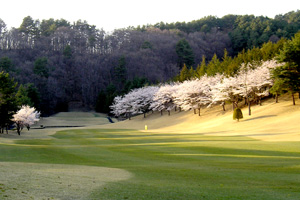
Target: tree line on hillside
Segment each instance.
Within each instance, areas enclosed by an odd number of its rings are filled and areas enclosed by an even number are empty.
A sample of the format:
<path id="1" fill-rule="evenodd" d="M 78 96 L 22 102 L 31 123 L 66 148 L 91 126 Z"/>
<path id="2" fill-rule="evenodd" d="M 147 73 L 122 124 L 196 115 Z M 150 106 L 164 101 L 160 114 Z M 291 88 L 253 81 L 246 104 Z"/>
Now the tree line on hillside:
<path id="1" fill-rule="evenodd" d="M 249 106 L 249 115 L 251 115 L 251 104 L 254 102 L 260 103 L 261 99 L 269 95 L 269 91 L 273 84 L 271 76 L 270 70 L 282 66 L 274 60 L 269 61 L 265 61 L 258 65 L 246 64 L 248 65 L 243 64 L 237 75 L 230 77 L 218 74 L 214 76 L 202 76 L 202 77 L 182 82 L 175 82 L 158 86 L 149 86 L 133 90 L 123 96 L 119 96 L 114 99 L 114 103 L 111 107 L 115 116 L 127 117 L 130 119 L 131 115 L 135 115 L 143 113 L 145 118 L 145 114 L 150 111 L 161 111 L 159 112 L 167 111 L 170 116 L 170 111 L 177 108 L 184 111 L 193 110 L 195 115 L 198 110 L 198 115 L 200 116 L 201 109 L 205 106 L 209 107 L 215 104 L 221 104 L 225 112 L 225 103 L 229 101 L 232 102 L 233 108 L 238 107 L 238 104 L 243 98 Z"/>
<path id="2" fill-rule="evenodd" d="M 178 81 L 182 82 L 190 79 L 199 78 L 205 75 L 212 76 L 219 74 L 223 74 L 227 76 L 233 76 L 239 71 L 241 64 L 255 64 L 259 63 L 263 61 L 267 61 L 272 59 L 278 55 L 287 41 L 287 40 L 283 38 L 276 43 L 270 42 L 264 43 L 261 48 L 255 47 L 246 51 L 244 50 L 238 53 L 238 55 L 234 57 L 230 57 L 226 49 L 225 48 L 223 57 L 220 60 L 215 53 L 211 60 L 207 60 L 205 56 L 202 57 L 202 62 L 196 66 L 195 70 L 193 67 L 189 67 L 185 64 L 178 75 L 174 77 L 173 81 Z"/>
<path id="3" fill-rule="evenodd" d="M 242 63 L 237 74 L 230 76 L 224 74 L 215 74 L 211 76 L 206 75 L 189 79 L 182 82 L 170 82 L 172 83 L 156 86 L 150 86 L 132 90 L 127 95 L 115 97 L 111 112 L 117 116 L 126 117 L 130 119 L 131 115 L 135 115 L 143 113 L 145 118 L 147 112 L 151 111 L 168 111 L 169 115 L 171 110 L 178 108 L 187 111 L 193 109 L 195 114 L 197 109 L 200 117 L 200 108 L 204 106 L 209 107 L 214 104 L 221 104 L 225 112 L 225 102 L 231 102 L 235 111 L 239 111 L 239 103 L 243 98 L 248 106 L 249 115 L 251 115 L 251 105 L 255 102 L 261 105 L 261 98 L 269 96 L 272 92 L 276 97 L 276 104 L 278 101 L 278 95 L 288 91 L 292 95 L 293 105 L 295 105 L 295 99 L 294 94 L 298 93 L 300 99 L 300 31 L 290 40 L 285 43 L 277 56 L 271 60 L 256 62 L 255 61 Z M 235 113 L 234 119 L 242 118 L 242 115 Z"/>
<path id="4" fill-rule="evenodd" d="M 169 30 L 176 29 L 181 31 L 185 33 L 204 32 L 205 33 L 210 32 L 214 29 L 218 29 L 219 31 L 228 33 L 230 37 L 232 44 L 232 48 L 235 55 L 244 49 L 248 49 L 261 46 L 264 43 L 268 41 L 276 42 L 280 38 L 290 38 L 296 33 L 297 33 L 300 27 L 299 18 L 300 20 L 300 12 L 298 9 L 297 11 L 293 11 L 283 14 L 276 15 L 274 19 L 268 17 L 262 16 L 257 17 L 253 15 L 227 15 L 221 18 L 213 16 L 208 16 L 198 20 L 194 20 L 190 22 L 184 22 L 166 23 L 162 22 L 151 25 L 137 26 L 136 30 L 142 31 L 146 31 L 150 27 L 154 27 L 158 28 L 162 30 Z"/>
<path id="5" fill-rule="evenodd" d="M 170 80 L 177 75 L 185 65 L 190 69 L 196 69 L 198 65 L 202 65 L 204 56 L 206 62 L 223 58 L 226 48 L 226 59 L 236 55 L 240 49 L 258 46 L 268 41 L 277 42 L 282 37 L 290 38 L 299 28 L 299 11 L 277 16 L 274 20 L 269 18 L 249 16 L 228 16 L 220 19 L 213 17 L 208 17 L 189 23 L 188 27 L 197 24 L 194 29 L 185 30 L 179 27 L 164 27 L 156 25 L 142 28 L 134 27 L 116 30 L 110 34 L 82 20 L 72 23 L 62 19 L 36 20 L 29 16 L 24 18 L 20 27 L 8 30 L 4 21 L 0 19 L 0 70 L 10 74 L 18 83 L 17 89 L 24 93 L 28 93 L 33 104 L 38 109 L 45 115 L 77 108 L 94 109 L 101 112 L 109 112 L 109 107 L 115 96 L 125 94 L 135 88 Z M 237 42 L 243 46 L 236 47 L 237 39 L 236 33 L 238 29 L 244 40 L 251 34 L 255 32 L 260 35 L 266 31 L 268 26 L 271 30 L 258 43 L 248 42 Z M 229 71 L 236 72 L 237 68 L 231 66 Z M 202 70 L 202 75 L 210 70 Z M 207 69 L 215 70 L 213 66 Z M 212 24 L 215 20 L 220 22 Z M 227 18 L 232 20 L 225 22 Z"/>

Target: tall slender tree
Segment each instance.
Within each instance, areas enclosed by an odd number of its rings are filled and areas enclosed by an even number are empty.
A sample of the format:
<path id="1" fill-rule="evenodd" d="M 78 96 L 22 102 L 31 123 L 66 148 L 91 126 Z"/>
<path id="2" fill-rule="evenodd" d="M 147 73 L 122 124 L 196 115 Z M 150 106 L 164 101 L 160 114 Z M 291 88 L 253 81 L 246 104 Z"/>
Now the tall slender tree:
<path id="1" fill-rule="evenodd" d="M 6 128 L 6 131 L 11 120 L 14 113 L 17 109 L 17 103 L 15 93 L 16 95 L 16 89 L 17 83 L 11 78 L 10 77 L 8 73 L 0 72 L 0 129 L 3 134 L 4 128 Z"/>
<path id="2" fill-rule="evenodd" d="M 290 41 L 286 42 L 278 57 L 278 61 L 285 63 L 282 67 L 281 66 L 277 72 L 273 74 L 278 81 L 277 84 L 281 82 L 282 86 L 292 94 L 293 105 L 295 105 L 295 99 L 294 94 L 298 92 L 300 92 L 300 33 L 299 31 Z"/>

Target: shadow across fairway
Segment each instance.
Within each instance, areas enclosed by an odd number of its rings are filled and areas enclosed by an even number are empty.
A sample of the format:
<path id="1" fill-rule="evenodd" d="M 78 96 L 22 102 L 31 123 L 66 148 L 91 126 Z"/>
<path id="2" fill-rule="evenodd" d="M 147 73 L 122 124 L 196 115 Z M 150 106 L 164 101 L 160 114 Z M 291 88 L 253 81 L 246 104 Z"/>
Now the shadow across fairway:
<path id="1" fill-rule="evenodd" d="M 265 115 L 263 116 L 257 117 L 249 119 L 243 120 L 245 122 L 246 121 L 250 121 L 260 119 L 274 117 L 278 116 L 276 115 Z"/>

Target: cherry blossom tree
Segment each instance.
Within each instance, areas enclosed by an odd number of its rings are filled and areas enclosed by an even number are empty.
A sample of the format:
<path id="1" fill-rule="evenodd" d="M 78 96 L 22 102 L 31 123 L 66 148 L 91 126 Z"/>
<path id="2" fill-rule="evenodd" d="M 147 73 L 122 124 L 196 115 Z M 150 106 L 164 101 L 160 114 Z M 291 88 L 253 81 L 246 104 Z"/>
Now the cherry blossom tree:
<path id="1" fill-rule="evenodd" d="M 229 87 L 229 86 L 224 83 L 228 83 L 227 79 L 222 79 L 212 87 L 211 93 L 212 93 L 211 99 L 212 99 L 210 104 L 209 107 L 213 105 L 214 104 L 220 103 L 223 109 L 224 112 L 225 110 L 225 102 L 228 100 L 230 100 L 230 94 L 228 93 Z"/>
<path id="2" fill-rule="evenodd" d="M 29 131 L 31 124 L 32 126 L 35 122 L 39 121 L 40 114 L 39 112 L 35 110 L 35 108 L 28 106 L 22 106 L 20 110 L 15 114 L 13 116 L 13 120 L 11 121 L 14 121 L 17 127 L 17 131 L 19 135 L 24 127 L 25 126 Z"/>
<path id="3" fill-rule="evenodd" d="M 144 118 L 146 117 L 146 113 L 150 111 L 151 110 L 150 107 L 153 102 L 154 95 L 156 94 L 159 89 L 159 87 L 153 86 L 148 86 L 150 87 L 145 87 L 137 89 L 135 92 L 136 97 L 136 101 L 134 103 L 134 114 L 144 113 Z"/>
<path id="4" fill-rule="evenodd" d="M 239 83 L 241 83 L 239 88 L 240 92 L 239 94 L 246 99 L 248 106 L 249 115 L 251 115 L 251 104 L 254 100 L 260 102 L 261 98 L 269 95 L 269 90 L 273 84 L 273 81 L 271 77 L 270 70 L 275 68 L 281 65 L 282 64 L 278 64 L 275 60 L 271 60 L 269 61 L 265 61 L 258 65 L 242 65 L 241 69 L 237 77 Z"/>
<path id="5" fill-rule="evenodd" d="M 212 99 L 212 86 L 216 84 L 219 77 L 220 76 L 210 77 L 204 76 L 199 79 L 189 80 L 185 81 L 180 85 L 179 85 L 178 89 L 174 95 L 174 102 L 185 111 L 187 110 L 194 109 L 194 113 L 196 114 L 196 109 L 198 109 L 198 113 L 200 117 L 200 109 L 202 105 L 208 105 L 211 103 Z"/>
<path id="6" fill-rule="evenodd" d="M 165 110 L 167 110 L 169 115 L 170 115 L 170 111 L 176 107 L 176 105 L 174 101 L 173 94 L 177 91 L 179 84 L 177 83 L 173 83 L 171 84 L 167 84 L 160 87 L 159 87 L 158 91 L 154 94 L 153 98 L 153 102 L 151 103 L 150 108 L 151 109 L 154 111 L 160 111 L 162 116 L 162 111 Z"/>
<path id="7" fill-rule="evenodd" d="M 150 110 L 150 106 L 153 100 L 153 95 L 157 92 L 159 88 L 155 86 L 148 86 L 150 87 L 145 87 L 132 90 L 127 94 L 122 97 L 119 96 L 115 98 L 113 103 L 114 104 L 109 107 L 112 109 L 112 113 L 117 116 L 123 116 L 127 117 L 131 120 L 131 115 L 134 115 L 143 113 L 145 118 L 146 113 Z"/>
<path id="8" fill-rule="evenodd" d="M 253 70 L 253 75 L 255 78 L 255 88 L 254 90 L 256 99 L 257 99 L 259 104 L 261 105 L 261 98 L 267 96 L 269 96 L 270 92 L 270 88 L 274 85 L 274 81 L 272 78 L 271 71 L 276 68 L 281 66 L 284 64 L 279 63 L 274 60 L 268 60 L 270 61 L 265 61 L 257 68 Z"/>
<path id="9" fill-rule="evenodd" d="M 223 75 L 217 75 L 212 78 L 211 77 L 211 82 L 209 83 L 211 88 L 210 91 L 210 95 L 211 101 L 208 107 L 210 107 L 215 104 L 220 104 L 222 107 L 224 112 L 225 110 L 225 105 L 226 101 L 230 100 L 232 102 L 233 108 L 237 107 L 240 96 L 241 91 L 240 88 L 240 84 L 238 81 L 237 76 L 231 77 L 226 77 Z"/>

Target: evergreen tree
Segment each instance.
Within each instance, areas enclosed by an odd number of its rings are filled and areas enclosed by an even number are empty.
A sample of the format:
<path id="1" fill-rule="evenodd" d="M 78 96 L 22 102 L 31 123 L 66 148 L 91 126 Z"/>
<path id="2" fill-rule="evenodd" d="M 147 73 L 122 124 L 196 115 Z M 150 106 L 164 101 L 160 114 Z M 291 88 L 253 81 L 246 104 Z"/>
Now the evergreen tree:
<path id="1" fill-rule="evenodd" d="M 38 90 L 32 83 L 29 83 L 25 85 L 27 91 L 27 95 L 30 100 L 32 104 L 32 107 L 36 108 L 38 110 L 42 109 L 41 108 L 41 98 L 40 94 Z"/>
<path id="2" fill-rule="evenodd" d="M 7 57 L 2 57 L 0 60 L 0 71 L 10 72 L 11 71 L 13 66 L 12 63 L 11 59 Z"/>
<path id="3" fill-rule="evenodd" d="M 33 107 L 33 103 L 32 103 L 30 98 L 28 97 L 28 93 L 26 88 L 21 84 L 18 89 L 17 94 L 16 92 L 16 97 L 18 106 L 27 105 L 31 107 Z"/>
<path id="4" fill-rule="evenodd" d="M 189 70 L 185 64 L 184 65 L 180 73 L 179 80 L 181 82 L 182 82 L 190 78 Z"/>
<path id="5" fill-rule="evenodd" d="M 18 106 L 20 106 L 27 105 L 31 107 L 35 107 L 38 111 L 40 108 L 40 104 L 41 100 L 40 99 L 40 95 L 37 89 L 33 84 L 29 83 L 30 84 L 22 85 L 22 84 L 20 85 L 16 94 L 16 97 Z"/>
<path id="6" fill-rule="evenodd" d="M 209 76 L 213 76 L 217 74 L 217 73 L 221 73 L 222 72 L 221 67 L 221 63 L 216 54 L 215 53 L 211 61 L 208 63 L 207 68 L 207 75 Z"/>
<path id="7" fill-rule="evenodd" d="M 240 121 L 238 120 L 243 118 L 243 116 L 242 112 L 240 108 L 235 108 L 233 114 L 233 120 L 235 120 Z"/>
<path id="8" fill-rule="evenodd" d="M 282 79 L 279 79 L 275 81 L 271 89 L 270 88 L 270 93 L 274 95 L 275 95 L 275 102 L 278 103 L 278 96 L 284 93 L 286 91 L 283 89 L 288 87 L 286 86 L 285 85 L 285 84 Z"/>
<path id="9" fill-rule="evenodd" d="M 195 57 L 192 49 L 189 44 L 187 40 L 183 39 L 180 39 L 176 45 L 176 52 L 178 57 L 177 64 L 180 68 L 180 69 L 184 67 L 184 63 L 185 64 L 188 66 L 193 66 L 195 62 Z"/>
<path id="10" fill-rule="evenodd" d="M 72 53 L 73 55 L 72 50 L 72 49 L 70 45 L 66 45 L 66 46 L 63 51 L 64 58 L 67 59 L 71 59 L 72 57 Z"/>
<path id="11" fill-rule="evenodd" d="M 221 61 L 220 66 L 221 71 L 220 73 L 226 72 L 227 74 L 228 72 L 228 68 L 230 65 L 232 61 L 232 59 L 229 55 L 228 57 L 228 52 L 225 48 L 223 57 L 222 59 L 222 63 Z"/>
<path id="12" fill-rule="evenodd" d="M 196 72 L 192 66 L 189 71 L 189 78 L 195 78 L 196 76 Z"/>
<path id="13" fill-rule="evenodd" d="M 111 110 L 109 106 L 112 105 L 114 98 L 117 96 L 116 93 L 117 95 L 116 90 L 116 86 L 112 84 L 109 84 L 106 89 L 106 93 L 105 104 L 104 109 L 105 113 L 110 113 Z"/>
<path id="14" fill-rule="evenodd" d="M 33 72 L 38 75 L 42 77 L 48 78 L 49 76 L 49 71 L 47 67 L 48 63 L 48 62 L 47 58 L 43 57 L 44 58 L 37 58 L 34 64 L 34 67 Z"/>
<path id="15" fill-rule="evenodd" d="M 293 104 L 294 106 L 295 104 L 295 99 L 294 94 L 298 92 L 300 92 L 300 32 L 299 32 L 290 41 L 286 42 L 278 57 L 278 61 L 285 63 L 285 65 L 284 65 L 278 69 L 277 73 L 273 74 L 276 79 L 277 77 L 277 81 L 280 81 L 282 87 L 288 91 L 292 94 Z"/>
<path id="16" fill-rule="evenodd" d="M 115 66 L 114 70 L 114 74 L 117 79 L 116 80 L 117 83 L 122 85 L 122 87 L 125 83 L 127 79 L 126 61 L 126 60 L 124 55 L 118 60 L 118 64 Z"/>
<path id="17" fill-rule="evenodd" d="M 204 55 L 202 57 L 202 61 L 200 65 L 197 66 L 196 73 L 196 77 L 200 78 L 200 77 L 205 75 L 206 73 L 207 68 L 206 63 L 206 59 Z"/>
<path id="18" fill-rule="evenodd" d="M 8 73 L 0 72 L 0 130 L 3 134 L 3 131 L 6 126 L 6 129 L 11 122 L 11 120 L 13 115 L 17 110 L 17 103 L 15 93 L 16 95 L 16 89 L 17 83 L 14 82 L 14 79 L 10 78 Z"/>

